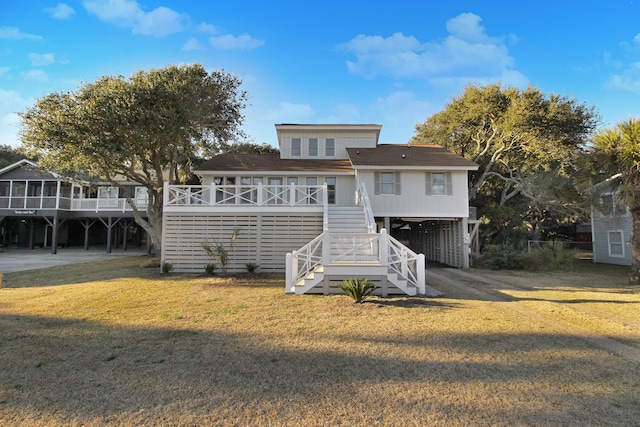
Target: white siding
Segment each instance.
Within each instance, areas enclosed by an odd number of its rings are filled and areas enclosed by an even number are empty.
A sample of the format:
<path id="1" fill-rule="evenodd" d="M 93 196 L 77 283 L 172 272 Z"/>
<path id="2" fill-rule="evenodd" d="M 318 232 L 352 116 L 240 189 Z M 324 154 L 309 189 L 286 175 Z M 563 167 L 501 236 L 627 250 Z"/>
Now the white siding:
<path id="1" fill-rule="evenodd" d="M 229 253 L 228 273 L 246 272 L 245 262 L 259 264 L 258 272 L 285 272 L 285 253 L 299 249 L 322 232 L 322 215 L 314 214 L 252 214 L 242 213 L 219 215 L 213 215 L 205 213 L 164 213 L 164 239 L 162 249 L 162 262 L 172 262 L 175 272 L 186 272 L 203 273 L 205 264 L 213 263 L 200 244 L 206 240 L 214 246 L 214 241 L 223 244 Z M 236 226 L 241 230 L 233 248 L 228 242 Z M 221 272 L 221 266 L 217 265 L 217 271 Z"/>
<path id="2" fill-rule="evenodd" d="M 368 131 L 347 131 L 331 130 L 329 129 L 324 131 L 320 130 L 314 131 L 292 131 L 282 132 L 280 139 L 280 144 L 281 158 L 285 159 L 296 158 L 307 158 L 320 159 L 324 158 L 335 159 L 348 159 L 346 148 L 376 148 L 376 132 Z M 332 137 L 335 141 L 335 157 L 325 157 L 325 140 Z M 301 142 L 301 156 L 291 157 L 291 138 L 300 138 Z M 318 156 L 308 157 L 308 142 L 309 138 L 318 138 Z"/>
<path id="3" fill-rule="evenodd" d="M 426 176 L 424 171 L 400 171 L 400 178 L 401 182 L 400 189 L 401 195 L 375 195 L 375 172 L 371 170 L 358 170 L 358 181 L 365 183 L 375 217 L 410 217 L 433 218 L 457 218 L 468 217 L 468 202 L 467 171 L 451 171 L 452 177 L 452 195 L 426 196 Z"/>
<path id="4" fill-rule="evenodd" d="M 604 215 L 596 209 L 592 209 L 592 239 L 594 262 L 601 263 L 624 265 L 631 265 L 632 261 L 632 250 L 631 239 L 633 231 L 633 224 L 630 212 L 623 215 Z M 611 256 L 609 252 L 609 231 L 616 231 L 618 230 L 622 231 L 623 235 L 624 253 L 624 257 Z"/>

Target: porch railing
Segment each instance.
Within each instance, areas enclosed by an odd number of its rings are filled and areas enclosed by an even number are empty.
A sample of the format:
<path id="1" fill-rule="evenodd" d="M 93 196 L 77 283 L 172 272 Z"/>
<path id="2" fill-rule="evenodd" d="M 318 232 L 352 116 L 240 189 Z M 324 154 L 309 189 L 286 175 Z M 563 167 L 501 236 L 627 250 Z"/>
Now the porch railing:
<path id="1" fill-rule="evenodd" d="M 389 235 L 383 228 L 379 233 L 342 233 L 333 236 L 330 231 L 326 231 L 298 250 L 287 254 L 286 286 L 289 291 L 293 292 L 297 283 L 316 270 L 322 265 L 342 264 L 355 265 L 377 265 L 386 266 L 390 272 L 395 273 L 401 279 L 406 280 L 408 284 L 415 286 L 420 294 L 425 294 L 426 290 L 425 273 L 425 259 L 423 254 L 417 254 Z"/>
<path id="2" fill-rule="evenodd" d="M 164 201 L 165 206 L 226 206 L 231 205 L 236 206 L 240 205 L 255 206 L 320 206 L 325 204 L 326 185 L 265 185 L 261 184 L 253 185 L 220 185 L 212 184 L 208 186 L 195 185 L 191 186 L 183 185 L 173 185 L 165 184 Z"/>
<path id="3" fill-rule="evenodd" d="M 365 217 L 366 221 L 367 229 L 369 233 L 376 233 L 377 229 L 377 225 L 375 221 L 371 204 L 365 184 L 361 183 L 356 194 L 356 205 L 361 206 L 364 208 Z"/>
<path id="4" fill-rule="evenodd" d="M 76 211 L 117 211 L 124 212 L 133 210 L 125 198 L 74 198 L 50 196 L 2 196 L 0 199 L 0 209 L 14 209 L 18 210 L 31 209 L 35 210 L 48 209 L 54 209 Z M 146 209 L 147 205 L 147 200 L 142 200 L 134 200 L 139 209 Z"/>

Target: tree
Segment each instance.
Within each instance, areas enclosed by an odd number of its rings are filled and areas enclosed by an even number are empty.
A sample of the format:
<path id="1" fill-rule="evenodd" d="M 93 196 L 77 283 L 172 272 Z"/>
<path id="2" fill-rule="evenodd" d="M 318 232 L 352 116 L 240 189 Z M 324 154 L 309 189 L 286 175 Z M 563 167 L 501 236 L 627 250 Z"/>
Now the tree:
<path id="1" fill-rule="evenodd" d="M 597 171 L 601 178 L 608 178 L 619 174 L 617 193 L 618 201 L 627 205 L 631 212 L 633 224 L 632 249 L 632 270 L 629 281 L 634 284 L 640 284 L 640 118 L 630 118 L 626 121 L 619 123 L 615 126 L 599 132 L 594 136 L 588 159 L 588 170 Z"/>
<path id="2" fill-rule="evenodd" d="M 75 176 L 80 172 L 109 181 L 113 185 L 123 189 L 120 179 L 125 178 L 146 187 L 149 197 L 146 219 L 142 216 L 130 195 L 126 197 L 133 210 L 136 222 L 147 232 L 157 250 L 161 247 L 163 202 L 162 193 L 164 181 L 174 183 L 186 180 L 191 175 L 190 164 L 199 157 L 208 157 L 218 152 L 220 146 L 243 135 L 239 128 L 244 118 L 242 112 L 247 98 L 245 92 L 239 90 L 241 80 L 222 71 L 207 72 L 202 65 L 182 65 L 138 72 L 128 78 L 121 76 L 105 76 L 69 92 L 51 93 L 36 101 L 34 106 L 21 113 L 22 125 L 21 130 L 22 148 L 25 153 L 36 158 L 43 168 L 69 176 Z"/>
<path id="3" fill-rule="evenodd" d="M 20 151 L 8 145 L 0 145 L 0 168 L 7 166 L 16 162 L 20 160 L 24 157 Z"/>
<path id="4" fill-rule="evenodd" d="M 430 117 L 423 123 L 416 126 L 416 133 L 410 142 L 414 144 L 437 144 L 479 164 L 479 171 L 471 173 L 469 184 L 469 201 L 485 201 L 501 208 L 508 204 L 523 205 L 523 197 L 535 215 L 530 215 L 531 229 L 535 231 L 539 222 L 540 203 L 550 201 L 550 177 L 554 174 L 556 183 L 561 180 L 564 187 L 571 178 L 576 168 L 576 162 L 583 154 L 588 137 L 595 128 L 598 120 L 593 108 L 568 97 L 554 94 L 547 96 L 533 86 L 524 90 L 493 84 L 485 86 L 469 85 L 459 97 L 455 98 L 440 112 Z M 561 207 L 564 212 L 569 206 L 568 199 L 557 199 L 567 195 L 574 197 L 575 193 L 555 192 L 553 205 Z M 572 205 L 576 213 L 581 209 L 574 201 Z"/>

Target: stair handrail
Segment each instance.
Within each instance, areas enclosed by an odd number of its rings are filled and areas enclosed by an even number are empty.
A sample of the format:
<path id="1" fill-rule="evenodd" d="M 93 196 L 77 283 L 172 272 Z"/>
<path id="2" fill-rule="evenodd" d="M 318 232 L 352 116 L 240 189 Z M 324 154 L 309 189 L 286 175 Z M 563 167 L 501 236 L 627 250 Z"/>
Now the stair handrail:
<path id="1" fill-rule="evenodd" d="M 325 236 L 324 232 L 299 249 L 286 254 L 286 287 L 289 292 L 294 292 L 296 283 L 304 278 L 322 265 L 323 259 L 323 243 Z"/>
<path id="2" fill-rule="evenodd" d="M 424 295 L 426 292 L 425 269 L 425 259 L 424 254 L 418 254 L 388 234 L 386 229 L 381 229 L 381 241 L 386 244 L 381 244 L 381 249 L 385 252 L 380 255 L 386 259 L 386 263 L 390 271 L 396 274 L 401 278 L 407 280 L 407 282 L 418 288 L 420 294 Z"/>
<path id="3" fill-rule="evenodd" d="M 366 221 L 367 229 L 369 233 L 376 233 L 377 227 L 374 217 L 365 183 L 363 181 L 360 185 L 357 196 L 357 203 L 363 207 Z"/>

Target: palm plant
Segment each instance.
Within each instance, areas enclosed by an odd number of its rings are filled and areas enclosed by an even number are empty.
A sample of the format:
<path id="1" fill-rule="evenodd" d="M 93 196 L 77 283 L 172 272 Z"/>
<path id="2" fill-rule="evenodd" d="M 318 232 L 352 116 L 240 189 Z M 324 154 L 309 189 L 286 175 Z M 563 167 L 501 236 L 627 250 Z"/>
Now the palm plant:
<path id="1" fill-rule="evenodd" d="M 630 118 L 626 121 L 620 122 L 615 126 L 597 133 L 593 139 L 589 160 L 593 170 L 606 174 L 606 178 L 616 175 L 618 184 L 617 192 L 618 202 L 626 204 L 629 208 L 632 215 L 633 225 L 632 248 L 632 270 L 629 281 L 634 284 L 640 284 L 640 118 Z"/>
<path id="2" fill-rule="evenodd" d="M 351 278 L 343 280 L 343 284 L 338 284 L 337 287 L 344 291 L 346 295 L 347 295 L 353 299 L 355 303 L 361 303 L 377 288 L 374 284 L 370 279 L 364 278 L 359 279 L 355 278 Z"/>

